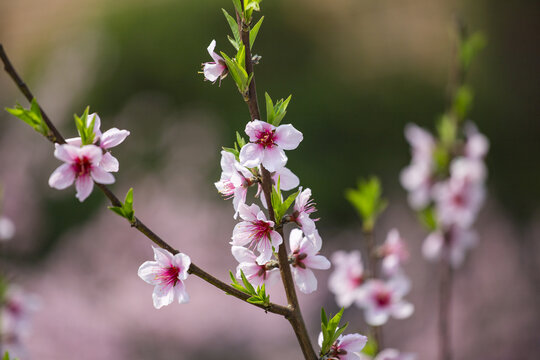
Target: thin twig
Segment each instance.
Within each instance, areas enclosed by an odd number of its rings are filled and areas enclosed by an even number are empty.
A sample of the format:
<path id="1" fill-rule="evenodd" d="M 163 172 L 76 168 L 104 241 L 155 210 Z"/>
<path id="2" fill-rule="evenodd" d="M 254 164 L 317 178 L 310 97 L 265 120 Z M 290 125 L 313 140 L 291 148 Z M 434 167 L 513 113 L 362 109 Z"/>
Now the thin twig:
<path id="1" fill-rule="evenodd" d="M 263 309 L 269 312 L 281 315 L 287 318 L 292 317 L 292 311 L 287 307 L 272 303 L 267 306 L 247 302 L 249 295 L 234 288 L 211 275 L 193 263 L 192 262 L 188 272 L 198 277 L 231 295 L 252 305 Z M 15 70 L 6 54 L 2 45 L 0 43 L 0 55 L 6 71 L 14 81 L 20 90 L 26 97 L 29 102 L 34 98 L 30 90 Z M 162 239 L 149 228 L 139 219 L 135 218 L 131 225 L 160 247 L 174 254 L 180 253 L 175 249 Z M 47 137 L 51 142 L 63 144 L 65 142 L 64 138 L 40 107 L 41 112 L 44 120 L 54 136 L 55 137 Z M 96 183 L 97 187 L 101 190 L 110 201 L 113 206 L 121 206 L 121 203 L 117 196 L 106 186 L 102 184 Z"/>
<path id="2" fill-rule="evenodd" d="M 300 308 L 291 271 L 290 266 L 280 266 L 280 272 L 290 310 L 292 314 L 288 319 L 295 333 L 304 356 L 306 360 L 315 360 L 318 358 L 314 350 L 305 325 Z M 255 76 L 253 75 L 253 66 L 249 38 L 249 33 L 250 29 L 249 24 L 245 24 L 242 20 L 241 16 L 237 12 L 237 17 L 241 34 L 242 41 L 245 48 L 245 57 L 246 71 L 248 76 L 252 75 L 252 79 L 250 83 L 248 92 L 244 96 L 246 102 L 251 116 L 251 120 L 260 120 L 260 113 L 256 93 Z M 261 165 L 262 179 L 261 185 L 266 199 L 268 212 L 270 220 L 276 223 L 273 207 L 271 202 L 272 180 L 270 172 Z M 285 242 L 278 248 L 278 260 L 280 264 L 288 264 L 288 258 Z M 276 229 L 284 240 L 283 228 Z"/>
<path id="3" fill-rule="evenodd" d="M 368 255 L 367 258 L 367 270 L 368 268 L 366 279 L 373 279 L 377 278 L 378 257 L 376 251 L 376 246 L 374 233 L 373 229 L 369 230 L 364 229 L 363 233 L 366 240 L 367 250 Z M 383 343 L 383 337 L 382 326 L 370 326 L 370 331 L 377 345 L 377 348 L 380 350 L 384 348 Z"/>

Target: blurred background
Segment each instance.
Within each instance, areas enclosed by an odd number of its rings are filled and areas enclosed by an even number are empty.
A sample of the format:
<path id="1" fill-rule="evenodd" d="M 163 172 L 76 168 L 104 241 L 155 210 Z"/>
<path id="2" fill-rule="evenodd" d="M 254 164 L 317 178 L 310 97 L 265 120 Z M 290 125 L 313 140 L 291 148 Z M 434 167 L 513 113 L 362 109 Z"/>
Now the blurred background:
<path id="1" fill-rule="evenodd" d="M 260 100 L 266 90 L 274 99 L 294 95 L 285 119 L 305 134 L 299 150 L 288 152 L 288 166 L 315 195 L 326 257 L 338 249 L 352 250 L 362 246 L 359 221 L 342 194 L 361 177 L 380 175 L 390 204 L 376 229 L 379 242 L 395 226 L 408 241 L 413 256 L 406 268 L 414 283 L 408 298 L 417 308 L 409 320 L 391 320 L 385 327 L 386 345 L 419 354 L 419 359 L 434 359 L 436 352 L 436 267 L 421 258 L 420 247 L 426 235 L 406 201 L 406 194 L 399 184 L 399 171 L 409 163 L 410 155 L 402 131 L 410 121 L 432 129 L 445 106 L 446 85 L 453 52 L 452 19 L 458 9 L 472 30 L 482 30 L 489 43 L 475 60 L 468 79 L 476 94 L 471 118 L 490 139 L 488 198 L 476 226 L 482 240 L 455 276 L 452 330 L 456 359 L 540 359 L 540 168 L 537 164 L 540 153 L 539 63 L 540 59 L 540 3 L 535 0 L 504 1 L 352 0 L 262 1 L 264 21 L 253 51 L 263 57 L 255 69 Z M 221 200 L 212 183 L 220 178 L 220 147 L 232 145 L 235 130 L 242 131 L 250 116 L 230 77 L 220 85 L 203 81 L 199 64 L 210 60 L 205 47 L 216 38 L 219 50 L 234 53 L 225 36 L 229 30 L 220 8 L 232 9 L 231 1 L 45 0 L 0 1 L 0 41 L 44 108 L 66 137 L 76 136 L 72 114 L 81 114 L 87 104 L 102 117 L 102 131 L 112 127 L 131 130 L 131 137 L 114 151 L 122 166 L 112 187 L 121 197 L 133 186 L 137 215 L 175 247 L 190 255 L 195 263 L 224 280 L 236 265 L 228 244 L 234 224 L 231 202 Z M 191 303 L 154 310 L 151 298 L 152 287 L 136 277 L 139 264 L 152 258 L 151 243 L 109 210 L 104 196 L 96 190 L 81 206 L 72 187 L 60 192 L 47 186 L 48 177 L 58 165 L 51 144 L 6 112 L 0 112 L 0 183 L 4 189 L 2 212 L 17 225 L 16 237 L 2 247 L 1 265 L 18 285 L 38 296 L 40 310 L 34 314 L 31 334 L 26 339 L 23 359 L 298 359 L 302 357 L 287 321 L 245 305 L 191 276 L 187 282 Z M 338 307 L 327 289 L 328 272 L 319 271 L 319 292 L 300 297 L 311 338 L 318 336 L 320 306 L 336 312 Z M 4 72 L 0 76 L 0 107 L 28 104 Z M 360 309 L 350 308 L 345 314 L 350 330 L 366 332 Z M 284 301 L 279 285 L 269 289 L 274 301 Z"/>

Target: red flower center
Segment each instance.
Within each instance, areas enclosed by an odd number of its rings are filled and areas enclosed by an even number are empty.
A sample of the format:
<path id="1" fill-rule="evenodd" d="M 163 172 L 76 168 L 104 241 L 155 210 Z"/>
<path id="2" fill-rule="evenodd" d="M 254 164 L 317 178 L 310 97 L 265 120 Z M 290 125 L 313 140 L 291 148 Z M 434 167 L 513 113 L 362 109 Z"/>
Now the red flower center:
<path id="1" fill-rule="evenodd" d="M 275 132 L 271 130 L 264 130 L 257 135 L 258 139 L 256 143 L 260 144 L 265 148 L 270 148 L 274 146 L 274 142 Z"/>
<path id="2" fill-rule="evenodd" d="M 85 156 L 81 158 L 77 158 L 75 161 L 72 165 L 73 169 L 76 174 L 77 177 L 89 174 L 92 167 L 92 165 L 89 159 Z"/>
<path id="3" fill-rule="evenodd" d="M 162 270 L 161 274 L 157 276 L 157 279 L 160 279 L 164 285 L 166 285 L 175 286 L 178 282 L 179 281 L 178 276 L 180 272 L 180 268 L 171 265 L 171 266 Z"/>
<path id="4" fill-rule="evenodd" d="M 378 306 L 381 307 L 385 307 L 389 305 L 391 301 L 391 297 L 389 292 L 385 291 L 381 291 L 375 294 L 375 300 Z"/>

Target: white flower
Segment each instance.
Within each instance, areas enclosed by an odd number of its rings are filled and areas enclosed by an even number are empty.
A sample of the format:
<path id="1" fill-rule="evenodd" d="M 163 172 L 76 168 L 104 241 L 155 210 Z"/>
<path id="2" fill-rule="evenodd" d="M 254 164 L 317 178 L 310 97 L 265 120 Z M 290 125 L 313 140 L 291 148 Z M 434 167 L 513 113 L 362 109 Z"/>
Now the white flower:
<path id="1" fill-rule="evenodd" d="M 362 296 L 362 285 L 365 280 L 365 276 L 360 251 L 353 251 L 349 253 L 342 251 L 337 251 L 332 256 L 332 262 L 334 266 L 334 272 L 330 275 L 328 285 L 329 289 L 336 297 L 336 302 L 341 307 L 348 307 L 354 302 Z"/>
<path id="2" fill-rule="evenodd" d="M 292 229 L 289 237 L 291 253 L 290 257 L 293 259 L 292 268 L 292 274 L 295 282 L 299 290 L 304 293 L 309 294 L 317 289 L 317 280 L 311 269 L 320 269 L 324 270 L 330 268 L 331 265 L 327 258 L 319 254 L 323 242 L 317 232 L 311 235 L 304 237 L 302 231 L 298 229 Z"/>

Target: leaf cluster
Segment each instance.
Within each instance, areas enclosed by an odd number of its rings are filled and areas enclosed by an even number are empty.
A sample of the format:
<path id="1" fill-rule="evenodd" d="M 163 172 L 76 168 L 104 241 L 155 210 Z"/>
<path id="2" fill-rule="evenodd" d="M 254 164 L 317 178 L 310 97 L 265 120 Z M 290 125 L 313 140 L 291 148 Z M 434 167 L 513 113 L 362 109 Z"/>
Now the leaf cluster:
<path id="1" fill-rule="evenodd" d="M 135 220 L 133 206 L 133 188 L 130 188 L 126 195 L 124 202 L 119 206 L 109 206 L 108 208 L 120 216 L 124 217 L 125 218 L 132 224 Z"/>
<path id="2" fill-rule="evenodd" d="M 293 194 L 289 195 L 285 201 L 283 201 L 283 197 L 280 188 L 280 178 L 278 178 L 277 186 L 272 187 L 271 200 L 272 205 L 277 226 L 281 221 L 281 220 L 300 192 L 299 190 Z"/>
<path id="3" fill-rule="evenodd" d="M 241 277 L 243 285 L 238 282 L 231 271 L 229 271 L 230 277 L 232 281 L 231 285 L 236 289 L 252 296 L 246 300 L 250 303 L 262 305 L 267 307 L 270 304 L 269 295 L 266 294 L 265 289 L 265 284 L 259 286 L 255 289 L 247 279 L 242 270 L 241 273 Z"/>
<path id="4" fill-rule="evenodd" d="M 36 131 L 44 136 L 48 137 L 49 133 L 49 128 L 43 120 L 39 105 L 36 99 L 32 98 L 30 109 L 26 109 L 17 103 L 14 108 L 4 108 L 7 112 L 17 117 L 32 127 Z"/>
<path id="5" fill-rule="evenodd" d="M 236 50 L 238 51 L 243 43 L 241 38 L 240 29 L 236 19 L 231 16 L 225 9 L 222 9 L 225 17 L 231 29 L 233 36 L 232 38 L 230 35 L 227 36 L 229 41 Z M 260 28 L 264 19 L 264 15 L 253 27 L 250 31 L 249 35 L 250 47 L 251 49 L 253 46 L 255 41 L 258 34 Z"/>
<path id="6" fill-rule="evenodd" d="M 75 114 L 74 116 L 77 129 L 81 138 L 82 146 L 86 145 L 93 144 L 95 137 L 94 129 L 95 121 L 95 116 L 93 117 L 91 122 L 88 125 L 89 106 L 87 106 L 84 112 L 81 117 L 80 117 Z"/>
<path id="7" fill-rule="evenodd" d="M 293 95 L 291 95 L 286 99 L 280 99 L 274 104 L 271 98 L 268 93 L 265 93 L 266 104 L 267 118 L 267 122 L 275 126 L 278 126 L 286 114 L 286 110 L 291 99 Z"/>
<path id="8" fill-rule="evenodd" d="M 231 76 L 235 82 L 241 94 L 245 95 L 247 93 L 249 85 L 253 76 L 253 73 L 248 76 L 245 66 L 245 48 L 242 43 L 239 48 L 235 57 L 233 58 L 228 57 L 224 52 L 220 52 L 222 56 L 225 61 L 226 65 Z"/>
<path id="9" fill-rule="evenodd" d="M 348 326 L 348 323 L 346 323 L 340 327 L 339 325 L 344 311 L 344 307 L 334 316 L 329 319 L 326 314 L 324 308 L 321 308 L 321 326 L 323 338 L 320 354 L 322 356 L 328 354 L 331 349 L 331 347 Z"/>
<path id="10" fill-rule="evenodd" d="M 382 189 L 380 181 L 377 177 L 374 176 L 367 180 L 360 179 L 358 182 L 357 189 L 347 189 L 345 195 L 347 199 L 356 209 L 363 223 L 363 227 L 364 231 L 372 231 L 378 216 L 384 211 L 388 204 L 387 200 L 382 198 Z"/>
<path id="11" fill-rule="evenodd" d="M 260 2 L 263 0 L 232 0 L 234 6 L 236 11 L 240 15 L 242 19 L 245 24 L 250 24 L 252 19 L 253 11 L 260 11 Z"/>

